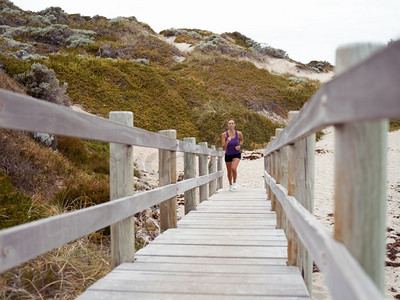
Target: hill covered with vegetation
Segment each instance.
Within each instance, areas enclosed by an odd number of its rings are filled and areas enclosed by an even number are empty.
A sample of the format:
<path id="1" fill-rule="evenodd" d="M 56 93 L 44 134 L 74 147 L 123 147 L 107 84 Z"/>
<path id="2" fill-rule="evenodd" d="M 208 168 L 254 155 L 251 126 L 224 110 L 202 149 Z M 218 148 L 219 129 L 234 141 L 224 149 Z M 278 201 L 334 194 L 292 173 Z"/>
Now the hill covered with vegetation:
<path id="1" fill-rule="evenodd" d="M 262 62 L 271 58 L 290 60 L 285 51 L 260 44 L 237 32 L 218 34 L 199 29 L 167 29 L 157 34 L 150 26 L 132 17 L 110 19 L 100 16 L 89 17 L 76 14 L 66 14 L 61 8 L 53 7 L 37 12 L 24 11 L 6 0 L 0 0 L 0 88 L 11 90 L 65 106 L 77 106 L 90 113 L 106 118 L 111 110 L 134 112 L 135 126 L 155 132 L 165 129 L 177 129 L 178 138 L 195 137 L 198 142 L 205 141 L 220 147 L 220 133 L 226 129 L 226 120 L 235 118 L 237 127 L 245 136 L 245 149 L 261 148 L 280 124 L 265 117 L 265 112 L 285 118 L 289 110 L 297 110 L 312 96 L 321 83 L 315 81 L 291 79 L 289 74 L 273 74 L 264 69 L 259 69 L 251 61 Z M 65 137 L 44 136 L 34 133 L 0 130 L 0 229 L 80 208 L 109 201 L 108 144 Z M 52 298 L 62 291 L 64 298 L 75 296 L 108 270 L 108 236 L 106 229 L 33 260 L 0 276 L 1 296 L 12 299 L 31 295 Z M 307 65 L 298 63 L 299 67 L 322 73 L 333 69 L 327 62 L 314 62 Z M 192 52 L 182 52 L 173 43 L 191 44 Z M 85 257 L 80 260 L 78 252 L 86 251 Z M 137 238 L 138 248 L 144 242 Z M 136 179 L 142 175 L 135 170 Z M 70 253 L 78 253 L 72 260 Z"/>

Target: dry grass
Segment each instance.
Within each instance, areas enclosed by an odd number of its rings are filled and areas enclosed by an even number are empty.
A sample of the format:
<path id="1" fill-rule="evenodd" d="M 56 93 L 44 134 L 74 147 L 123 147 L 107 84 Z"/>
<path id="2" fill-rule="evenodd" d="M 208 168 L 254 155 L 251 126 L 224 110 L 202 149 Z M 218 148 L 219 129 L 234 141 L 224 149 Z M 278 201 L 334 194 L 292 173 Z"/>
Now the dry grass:
<path id="1" fill-rule="evenodd" d="M 95 233 L 89 236 L 60 247 L 27 262 L 0 275 L 0 299 L 72 299 L 79 295 L 88 287 L 100 278 L 104 276 L 110 271 L 109 252 L 109 240 Z"/>

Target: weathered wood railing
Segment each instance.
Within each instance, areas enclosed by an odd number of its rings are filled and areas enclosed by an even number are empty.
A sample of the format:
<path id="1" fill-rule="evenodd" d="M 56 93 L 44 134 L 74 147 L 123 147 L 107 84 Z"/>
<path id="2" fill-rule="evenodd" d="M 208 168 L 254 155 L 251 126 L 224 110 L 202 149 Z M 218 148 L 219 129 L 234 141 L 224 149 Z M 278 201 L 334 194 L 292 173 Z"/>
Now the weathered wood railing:
<path id="1" fill-rule="evenodd" d="M 321 88 L 308 102 L 299 113 L 290 113 L 289 122 L 285 129 L 277 130 L 276 135 L 268 145 L 265 151 L 265 176 L 267 191 L 272 202 L 272 207 L 276 210 L 278 226 L 285 229 L 288 240 L 288 264 L 299 266 L 311 295 L 312 258 L 324 275 L 326 283 L 334 299 L 383 299 L 384 281 L 386 225 L 385 219 L 386 201 L 386 152 L 388 119 L 400 118 L 400 45 L 394 45 L 384 48 L 380 45 L 372 44 L 354 44 L 338 48 L 337 53 L 336 72 L 340 74 Z M 331 125 L 335 126 L 335 191 L 334 195 L 335 207 L 335 220 L 334 237 L 317 221 L 313 214 L 314 157 L 315 153 L 315 133 Z"/>
<path id="2" fill-rule="evenodd" d="M 192 138 L 191 143 L 177 140 L 175 130 L 166 130 L 158 134 L 133 127 L 133 114 L 129 112 L 111 112 L 109 120 L 29 97 L 0 89 L 0 128 L 36 132 L 40 132 L 106 142 L 110 142 L 110 197 L 113 201 L 64 214 L 9 228 L 0 231 L 0 273 L 21 263 L 69 242 L 111 225 L 111 245 L 112 267 L 124 262 L 134 261 L 134 214 L 160 203 L 160 221 L 161 232 L 176 225 L 176 195 L 190 192 L 191 197 L 186 197 L 186 205 L 189 210 L 195 208 L 195 200 L 193 190 L 200 186 L 201 201 L 207 199 L 208 184 L 212 185 L 210 195 L 216 192 L 217 187 L 222 189 L 222 183 L 219 179 L 223 176 L 222 164 L 218 163 L 218 171 L 215 163 L 217 156 L 219 163 L 223 154 L 222 150 L 208 149 L 206 144 L 195 145 Z M 133 194 L 133 149 L 132 145 L 159 149 L 159 169 L 160 187 L 149 191 Z M 176 152 L 183 152 L 190 157 L 191 166 L 184 166 L 190 176 L 185 176 L 185 180 L 176 183 Z M 197 153 L 201 159 L 200 177 L 195 177 L 193 160 Z M 206 171 L 208 156 L 211 157 L 211 172 Z"/>

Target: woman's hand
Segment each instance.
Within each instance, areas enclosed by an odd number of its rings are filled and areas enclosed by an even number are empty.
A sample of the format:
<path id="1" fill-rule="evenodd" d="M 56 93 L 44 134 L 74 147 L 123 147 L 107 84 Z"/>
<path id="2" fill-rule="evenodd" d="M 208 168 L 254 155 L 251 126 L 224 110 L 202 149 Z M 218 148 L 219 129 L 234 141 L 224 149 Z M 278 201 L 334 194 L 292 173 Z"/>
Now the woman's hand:
<path id="1" fill-rule="evenodd" d="M 240 147 L 242 146 L 238 145 L 234 147 L 236 148 L 235 149 L 238 151 L 242 148 Z"/>

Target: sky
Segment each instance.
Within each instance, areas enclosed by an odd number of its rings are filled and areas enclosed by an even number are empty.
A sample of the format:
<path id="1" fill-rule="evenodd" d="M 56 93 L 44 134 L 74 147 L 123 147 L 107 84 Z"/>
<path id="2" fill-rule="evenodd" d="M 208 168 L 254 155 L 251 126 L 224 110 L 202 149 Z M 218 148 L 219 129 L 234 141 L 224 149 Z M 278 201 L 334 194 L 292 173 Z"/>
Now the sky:
<path id="1" fill-rule="evenodd" d="M 267 44 L 272 47 L 284 50 L 294 60 L 307 63 L 313 60 L 327 61 L 335 65 L 335 52 L 338 47 L 349 43 L 370 42 L 386 44 L 391 40 L 400 39 L 400 0 L 308 0 L 304 1 L 294 0 L 249 0 L 245 1 L 231 0 L 204 0 L 200 1 L 176 0 L 114 0 L 110 1 L 100 0 L 10 0 L 17 6 L 24 10 L 39 11 L 51 6 L 56 6 L 60 7 L 69 14 L 76 13 L 86 16 L 100 15 L 109 18 L 135 16 L 138 21 L 146 23 L 156 32 L 171 28 L 183 28 L 208 30 L 218 34 L 237 31 L 259 43 Z"/>

